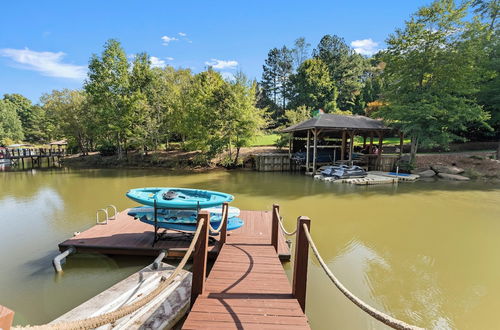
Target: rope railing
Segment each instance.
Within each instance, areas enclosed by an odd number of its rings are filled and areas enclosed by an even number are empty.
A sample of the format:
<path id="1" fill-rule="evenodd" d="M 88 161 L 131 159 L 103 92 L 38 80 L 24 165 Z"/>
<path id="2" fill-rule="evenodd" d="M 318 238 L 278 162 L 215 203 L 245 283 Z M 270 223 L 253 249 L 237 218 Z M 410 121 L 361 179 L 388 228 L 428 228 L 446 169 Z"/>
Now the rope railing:
<path id="1" fill-rule="evenodd" d="M 223 204 L 222 216 L 221 221 L 217 229 L 214 229 L 211 225 L 209 222 L 209 228 L 212 233 L 219 233 L 227 220 L 228 212 L 228 208 L 227 204 Z"/>
<path id="2" fill-rule="evenodd" d="M 279 225 L 283 233 L 288 236 L 292 236 L 296 234 L 297 232 L 297 228 L 292 232 L 288 232 L 284 226 L 283 222 L 283 218 L 279 213 L 278 209 L 275 209 L 276 216 L 278 220 Z"/>
<path id="3" fill-rule="evenodd" d="M 330 270 L 321 256 L 311 236 L 308 228 L 306 224 L 302 224 L 303 230 L 311 249 L 325 272 L 329 278 L 338 289 L 350 300 L 357 306 L 371 316 L 386 325 L 399 330 L 421 330 L 422 328 L 408 324 L 382 312 L 369 305 L 356 296 L 343 285 Z"/>
<path id="4" fill-rule="evenodd" d="M 202 229 L 205 219 L 201 218 L 198 222 L 198 225 L 190 245 L 184 256 L 172 274 L 167 278 L 162 277 L 161 282 L 158 287 L 142 298 L 129 305 L 123 306 L 114 311 L 81 320 L 69 321 L 37 326 L 32 326 L 18 327 L 13 329 L 35 329 L 44 330 L 48 329 L 67 330 L 80 329 L 78 330 L 89 329 L 93 329 L 116 321 L 136 311 L 154 299 L 164 290 L 168 287 L 179 274 L 186 264 L 193 251 Z"/>

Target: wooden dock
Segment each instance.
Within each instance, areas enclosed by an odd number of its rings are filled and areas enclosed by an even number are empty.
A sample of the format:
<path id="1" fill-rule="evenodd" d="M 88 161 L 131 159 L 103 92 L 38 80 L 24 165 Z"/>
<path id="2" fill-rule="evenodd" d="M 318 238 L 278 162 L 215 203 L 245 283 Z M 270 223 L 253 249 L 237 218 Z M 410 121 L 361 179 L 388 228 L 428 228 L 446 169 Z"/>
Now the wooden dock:
<path id="1" fill-rule="evenodd" d="M 183 325 L 183 329 L 310 329 L 309 324 L 297 297 L 292 292 L 292 288 L 280 260 L 290 260 L 290 250 L 282 231 L 278 229 L 278 215 L 270 211 L 241 211 L 240 217 L 245 223 L 243 227 L 227 233 L 226 240 L 222 245 L 217 238 L 205 247 L 196 247 L 193 259 L 193 281 L 191 293 L 194 304 Z M 191 242 L 191 237 L 178 232 L 167 232 L 167 239 L 158 241 L 153 247 L 154 232 L 153 227 L 129 216 L 126 210 L 117 214 L 116 218 L 103 225 L 96 225 L 59 244 L 59 249 L 63 251 L 72 247 L 78 252 L 93 252 L 107 254 L 146 255 L 158 255 L 165 249 L 169 257 L 180 257 L 185 254 Z M 206 280 L 204 275 L 206 266 L 199 267 L 199 260 L 206 264 L 207 256 L 216 260 Z M 306 299 L 304 290 L 302 298 Z M 277 242 L 277 250 L 273 242 Z M 202 283 L 200 288 L 197 283 Z"/>
<path id="2" fill-rule="evenodd" d="M 157 256 L 163 250 L 168 251 L 167 258 L 179 258 L 184 255 L 191 241 L 191 235 L 176 232 L 168 231 L 165 239 L 158 241 L 153 247 L 154 231 L 152 226 L 135 219 L 127 214 L 128 209 L 118 213 L 115 220 L 109 220 L 107 224 L 94 226 L 59 244 L 59 248 L 61 252 L 71 247 L 75 248 L 76 252 L 109 254 Z M 228 232 L 228 240 L 240 238 L 251 238 L 258 242 L 271 238 L 271 211 L 246 211 L 242 210 L 240 218 L 245 222 L 244 226 L 236 230 Z M 290 250 L 283 236 L 280 231 L 278 242 L 279 251 L 278 255 L 281 260 L 290 260 Z M 212 258 L 216 257 L 219 251 L 217 235 L 209 244 L 208 256 Z"/>
<path id="3" fill-rule="evenodd" d="M 182 328 L 185 329 L 310 329 L 307 319 L 298 301 L 292 293 L 292 288 L 285 273 L 271 240 L 271 235 L 260 235 L 258 231 L 249 230 L 244 234 L 228 236 L 205 283 L 204 292 L 198 296 Z M 261 213 L 266 223 L 272 223 L 269 213 Z M 278 247 L 282 232 L 278 230 Z"/>

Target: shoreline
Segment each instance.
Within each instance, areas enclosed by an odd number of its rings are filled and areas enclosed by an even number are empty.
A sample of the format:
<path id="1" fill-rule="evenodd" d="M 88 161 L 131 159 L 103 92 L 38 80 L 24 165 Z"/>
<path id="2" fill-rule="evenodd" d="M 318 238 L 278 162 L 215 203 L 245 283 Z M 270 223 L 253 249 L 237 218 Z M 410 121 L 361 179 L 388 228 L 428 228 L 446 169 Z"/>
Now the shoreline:
<path id="1" fill-rule="evenodd" d="M 196 164 L 195 159 L 199 152 L 165 151 L 152 152 L 146 155 L 135 152 L 128 155 L 122 159 L 118 159 L 117 156 L 105 156 L 95 153 L 86 156 L 76 155 L 71 155 L 61 159 L 61 165 L 70 168 L 117 169 L 158 169 L 199 173 L 203 172 L 229 170 L 235 169 L 242 170 L 252 170 L 251 158 L 256 155 L 269 152 L 280 152 L 275 147 L 254 147 L 241 150 L 241 157 L 243 163 L 235 167 L 226 167 L 221 165 L 218 158 L 205 165 Z M 427 153 L 417 154 L 416 166 L 411 172 L 416 173 L 431 169 L 434 166 L 448 166 L 463 169 L 463 175 L 471 179 L 487 179 L 500 180 L 500 161 L 490 158 L 496 151 L 472 151 L 441 153 Z"/>

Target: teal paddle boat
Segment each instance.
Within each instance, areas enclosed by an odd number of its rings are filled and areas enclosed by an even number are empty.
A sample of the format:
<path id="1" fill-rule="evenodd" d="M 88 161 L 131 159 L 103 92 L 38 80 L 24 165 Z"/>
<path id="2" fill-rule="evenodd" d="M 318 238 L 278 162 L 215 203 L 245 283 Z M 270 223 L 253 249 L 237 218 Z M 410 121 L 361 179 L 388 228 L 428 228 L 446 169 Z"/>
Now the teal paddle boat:
<path id="1" fill-rule="evenodd" d="M 172 209 L 163 209 L 159 208 L 161 209 L 157 209 L 157 215 L 158 219 L 169 219 L 176 220 L 176 222 L 182 221 L 184 223 L 196 223 L 198 211 L 196 210 Z M 147 216 L 150 218 L 154 218 L 154 207 L 144 206 L 129 209 L 128 215 L 132 216 L 136 218 L 140 218 L 143 216 Z M 200 210 L 210 212 L 210 221 L 215 222 L 220 221 L 222 216 L 222 206 L 215 207 L 202 209 Z M 229 207 L 228 218 L 232 218 L 240 216 L 240 210 L 235 207 Z"/>
<path id="2" fill-rule="evenodd" d="M 225 202 L 231 202 L 234 198 L 232 195 L 220 192 L 204 190 L 181 188 L 139 188 L 129 190 L 126 194 L 127 197 L 143 205 L 153 206 L 157 208 L 180 209 L 186 209 L 191 210 L 195 209 L 208 208 L 222 205 Z"/>
<path id="3" fill-rule="evenodd" d="M 176 219 L 166 218 L 158 215 L 156 223 L 153 216 L 144 215 L 139 218 L 140 221 L 159 228 L 169 229 L 178 231 L 189 232 L 196 232 L 196 223 L 191 222 L 187 222 L 183 219 Z M 228 218 L 227 225 L 227 230 L 229 231 L 237 229 L 243 226 L 244 222 L 240 218 L 234 217 L 232 218 Z M 211 220 L 210 224 L 213 228 L 217 229 L 220 225 L 221 221 L 221 216 L 217 220 L 213 221 Z M 211 235 L 216 235 L 219 233 L 211 233 Z"/>

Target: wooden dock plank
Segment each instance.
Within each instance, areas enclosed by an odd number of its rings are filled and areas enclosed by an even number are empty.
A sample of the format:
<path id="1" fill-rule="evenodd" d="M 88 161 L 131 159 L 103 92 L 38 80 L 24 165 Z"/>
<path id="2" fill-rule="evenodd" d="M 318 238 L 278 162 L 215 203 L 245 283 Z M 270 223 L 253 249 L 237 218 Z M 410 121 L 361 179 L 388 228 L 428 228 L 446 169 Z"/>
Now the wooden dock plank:
<path id="1" fill-rule="evenodd" d="M 228 237 L 226 243 L 221 249 L 206 281 L 204 294 L 198 297 L 182 328 L 185 329 L 310 329 L 308 321 L 297 300 L 291 294 L 292 290 L 277 253 L 271 243 L 270 231 L 265 232 L 258 226 L 259 222 L 271 224 L 271 212 L 251 213 L 242 212 L 242 217 L 252 219 L 248 227 Z M 288 248 L 284 236 L 280 235 L 278 249 Z M 254 216 L 257 220 L 253 221 Z"/>
<path id="2" fill-rule="evenodd" d="M 128 209 L 118 213 L 116 220 L 110 220 L 104 225 L 96 225 L 59 244 L 59 248 L 62 252 L 71 246 L 76 248 L 78 252 L 92 252 L 108 254 L 142 255 L 153 256 L 158 255 L 161 250 L 168 250 L 168 258 L 178 258 L 183 256 L 190 243 L 190 236 L 172 231 L 167 231 L 168 239 L 159 241 L 153 246 L 152 245 L 154 235 L 152 226 L 137 220 L 127 214 Z M 265 250 L 262 246 L 267 244 L 270 239 L 270 212 L 262 211 L 241 211 L 241 218 L 246 224 L 242 227 L 228 233 L 227 240 L 236 239 L 242 244 L 248 244 L 247 250 L 261 251 L 270 257 L 274 256 Z M 281 260 L 289 260 L 291 256 L 289 247 L 282 234 L 279 241 L 279 255 Z M 209 244 L 209 255 L 212 259 L 218 254 L 217 236 L 214 243 Z M 239 259 L 238 251 L 234 251 L 234 259 Z"/>

